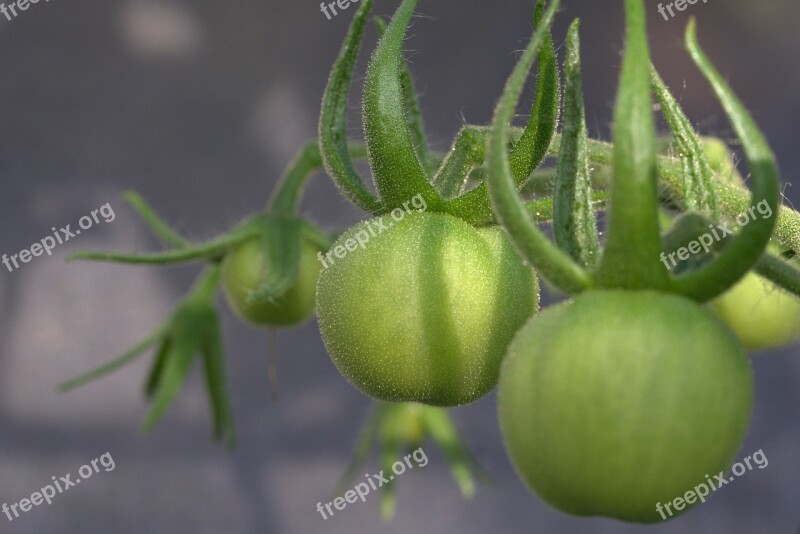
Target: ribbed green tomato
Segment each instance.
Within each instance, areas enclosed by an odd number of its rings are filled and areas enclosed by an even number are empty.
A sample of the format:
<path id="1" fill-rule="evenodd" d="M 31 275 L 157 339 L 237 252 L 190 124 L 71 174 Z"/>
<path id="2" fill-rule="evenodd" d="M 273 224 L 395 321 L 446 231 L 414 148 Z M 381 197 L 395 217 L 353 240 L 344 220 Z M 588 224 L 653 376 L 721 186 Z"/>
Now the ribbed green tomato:
<path id="1" fill-rule="evenodd" d="M 495 387 L 502 358 L 514 333 L 538 308 L 538 284 L 534 272 L 521 261 L 500 228 L 477 229 L 448 214 L 416 213 L 407 214 L 399 223 L 387 216 L 362 223 L 342 235 L 331 250 L 353 244 L 358 237 L 365 243 L 334 262 L 320 274 L 317 295 L 317 313 L 322 337 L 333 361 L 341 372 L 356 388 L 377 399 L 397 402 L 412 401 L 441 406 L 461 405 L 478 399 Z"/>
<path id="2" fill-rule="evenodd" d="M 796 341 L 800 335 L 800 299 L 786 292 L 767 280 L 750 272 L 745 278 L 727 292 L 710 303 L 711 311 L 726 323 L 736 334 L 744 345 L 751 350 L 758 350 L 781 347 Z"/>
<path id="3" fill-rule="evenodd" d="M 535 492 L 555 507 L 575 515 L 601 515 L 628 521 L 655 522 L 663 520 L 655 505 L 673 501 L 728 467 L 745 436 L 753 400 L 753 377 L 745 351 L 732 333 L 703 307 L 683 297 L 647 291 L 596 290 L 577 296 L 574 300 L 549 308 L 528 322 L 513 340 L 502 369 L 499 387 L 499 418 L 506 447 L 520 475 Z"/>
<path id="4" fill-rule="evenodd" d="M 264 275 L 265 261 L 264 251 L 258 237 L 241 243 L 229 252 L 224 259 L 222 270 L 222 280 L 224 292 L 231 309 L 241 318 L 257 325 L 290 326 L 299 324 L 310 318 L 314 311 L 316 285 L 321 265 L 316 255 L 321 249 L 305 240 L 301 246 L 301 256 L 297 279 L 284 295 L 272 302 L 247 303 L 248 296 L 259 288 Z"/>

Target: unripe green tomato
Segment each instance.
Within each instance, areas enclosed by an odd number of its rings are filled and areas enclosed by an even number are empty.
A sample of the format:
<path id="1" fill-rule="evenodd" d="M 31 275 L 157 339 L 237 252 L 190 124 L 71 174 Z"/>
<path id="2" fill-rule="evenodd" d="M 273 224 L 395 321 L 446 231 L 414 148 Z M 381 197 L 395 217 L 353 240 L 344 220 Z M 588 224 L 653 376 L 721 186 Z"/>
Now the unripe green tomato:
<path id="1" fill-rule="evenodd" d="M 595 290 L 578 296 L 572 301 L 549 308 L 530 320 L 513 339 L 501 372 L 499 388 L 499 419 L 506 448 L 519 474 L 535 492 L 556 508 L 571 514 L 587 516 L 600 515 L 634 522 L 657 522 L 664 519 L 655 506 L 673 501 L 728 467 L 740 447 L 747 428 L 753 401 L 753 379 L 749 361 L 741 344 L 725 326 L 700 305 L 683 297 L 648 291 Z"/>
<path id="2" fill-rule="evenodd" d="M 760 350 L 785 346 L 797 340 L 800 335 L 800 299 L 779 288 L 769 281 L 753 273 L 749 273 L 727 292 L 710 303 L 711 310 L 730 327 L 749 350 Z"/>
<path id="3" fill-rule="evenodd" d="M 268 326 L 291 326 L 299 324 L 310 318 L 314 311 L 316 285 L 321 265 L 316 255 L 320 250 L 317 246 L 304 240 L 301 246 L 301 255 L 297 279 L 284 295 L 272 301 L 248 303 L 248 296 L 259 288 L 265 274 L 265 254 L 258 238 L 253 238 L 242 243 L 231 250 L 225 257 L 222 268 L 222 282 L 225 295 L 230 307 L 239 317 L 256 325 Z"/>
<path id="4" fill-rule="evenodd" d="M 397 221 L 388 215 L 362 223 L 343 234 L 331 250 L 354 243 L 359 238 L 363 244 L 340 259 L 333 257 L 333 263 L 320 274 L 317 295 L 317 313 L 322 337 L 333 361 L 345 378 L 364 393 L 380 400 L 396 402 L 412 401 L 441 406 L 463 405 L 480 398 L 495 387 L 501 361 L 507 346 L 516 331 L 538 309 L 538 284 L 534 272 L 523 263 L 499 228 L 477 229 L 450 215 L 414 212 Z"/>

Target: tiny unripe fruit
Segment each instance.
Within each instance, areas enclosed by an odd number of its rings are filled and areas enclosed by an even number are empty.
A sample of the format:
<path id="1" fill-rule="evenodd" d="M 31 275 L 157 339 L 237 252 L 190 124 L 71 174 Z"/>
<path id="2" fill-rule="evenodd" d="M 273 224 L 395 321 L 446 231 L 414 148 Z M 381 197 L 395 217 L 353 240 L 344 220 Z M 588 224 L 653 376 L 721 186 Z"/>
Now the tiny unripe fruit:
<path id="1" fill-rule="evenodd" d="M 316 256 L 320 249 L 307 241 L 303 241 L 297 278 L 285 294 L 273 301 L 255 302 L 248 301 L 248 296 L 259 288 L 265 274 L 265 254 L 259 238 L 253 238 L 238 245 L 227 254 L 224 260 L 222 270 L 223 289 L 230 307 L 240 318 L 259 326 L 293 326 L 304 322 L 312 316 L 314 310 L 316 284 L 321 266 Z"/>
<path id="2" fill-rule="evenodd" d="M 753 398 L 753 376 L 745 351 L 733 334 L 702 306 L 683 297 L 648 291 L 595 290 L 548 309 L 530 320 L 513 340 L 501 372 L 499 388 L 499 416 L 504 441 L 514 465 L 527 484 L 547 502 L 566 513 L 589 516 L 598 515 L 636 522 L 659 522 L 663 520 L 655 505 L 671 502 L 731 465 L 747 429 Z"/>
<path id="3" fill-rule="evenodd" d="M 776 286 L 771 282 L 753 273 L 749 273 L 738 283 L 725 293 L 710 303 L 710 307 L 714 314 L 726 323 L 749 350 L 761 350 L 780 347 L 790 344 L 800 338 L 800 299 Z"/>

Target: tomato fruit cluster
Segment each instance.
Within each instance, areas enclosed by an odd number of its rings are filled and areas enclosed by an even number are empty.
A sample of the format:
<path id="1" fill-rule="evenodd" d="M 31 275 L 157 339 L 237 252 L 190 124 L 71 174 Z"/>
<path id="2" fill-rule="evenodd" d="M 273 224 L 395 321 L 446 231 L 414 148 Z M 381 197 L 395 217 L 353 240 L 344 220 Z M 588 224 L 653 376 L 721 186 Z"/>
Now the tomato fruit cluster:
<path id="1" fill-rule="evenodd" d="M 800 251 L 800 213 L 781 208 L 777 165 L 763 134 L 698 45 L 694 21 L 686 31 L 686 49 L 718 98 L 740 140 L 753 183 L 748 192 L 721 142 L 701 140 L 650 60 L 643 0 L 625 0 L 626 44 L 614 117 L 613 144 L 588 139 L 581 75 L 578 20 L 569 25 L 562 80 L 551 29 L 560 0 L 537 0 L 534 18 L 536 30 L 508 80 L 489 127 L 463 126 L 446 155 L 429 150 L 412 78 L 400 56 L 417 0 L 403 0 L 390 23 L 376 20 L 380 37 L 364 78 L 363 105 L 364 144 L 348 142 L 347 117 L 350 84 L 373 0 L 361 0 L 322 97 L 318 142 L 305 147 L 290 166 L 266 209 L 209 244 L 190 245 L 135 198 L 134 205 L 170 250 L 150 255 L 83 253 L 82 258 L 140 263 L 209 262 L 192 290 L 163 325 L 122 357 L 66 384 L 71 388 L 121 367 L 152 346 L 158 346 L 146 389 L 154 402 L 144 428 L 157 422 L 179 391 L 196 357 L 204 363 L 216 434 L 233 444 L 233 423 L 224 374 L 216 295 L 220 285 L 234 314 L 253 325 L 283 327 L 304 323 L 316 310 L 322 339 L 339 373 L 357 389 L 381 403 L 366 423 L 349 475 L 358 472 L 376 436 L 380 442 L 381 461 L 388 473 L 399 449 L 433 439 L 442 450 L 464 495 L 475 492 L 470 462 L 443 407 L 464 406 L 498 389 L 498 420 L 509 458 L 529 488 L 555 507 L 570 514 L 648 523 L 663 520 L 657 504 L 671 501 L 730 465 L 746 434 L 753 404 L 755 382 L 746 351 L 787 344 L 800 336 L 800 301 L 782 290 L 800 295 L 800 269 L 786 260 Z M 334 239 L 296 214 L 306 179 L 322 165 L 344 196 L 369 214 L 367 219 Z M 666 242 L 689 243 L 746 210 L 757 205 L 761 215 L 703 246 L 703 252 L 674 270 L 661 260 Z M 536 97 L 525 128 L 510 127 L 533 62 L 538 64 Z M 676 153 L 657 155 L 653 95 L 671 131 Z M 539 276 L 567 299 L 539 313 Z M 352 160 L 367 157 L 375 188 L 366 187 Z M 385 518 L 394 512 L 393 486 L 387 483 L 381 503 Z M 658 211 L 682 212 L 663 236 Z M 607 210 L 604 232 L 598 230 L 596 211 Z M 548 156 L 557 157 L 555 169 L 538 169 Z M 772 240 L 784 246 L 780 257 L 767 249 Z M 551 222 L 553 241 L 538 226 Z"/>

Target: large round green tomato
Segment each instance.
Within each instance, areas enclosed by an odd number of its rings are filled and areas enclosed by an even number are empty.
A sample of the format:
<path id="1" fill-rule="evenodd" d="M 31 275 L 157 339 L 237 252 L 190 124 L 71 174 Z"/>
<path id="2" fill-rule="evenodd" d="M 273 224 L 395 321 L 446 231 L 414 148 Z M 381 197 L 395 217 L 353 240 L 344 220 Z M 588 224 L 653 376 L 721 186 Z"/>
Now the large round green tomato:
<path id="1" fill-rule="evenodd" d="M 238 316 L 256 325 L 291 326 L 301 323 L 310 318 L 314 311 L 316 282 L 321 268 L 317 255 L 319 248 L 305 240 L 301 246 L 301 256 L 297 280 L 284 295 L 272 302 L 247 303 L 248 296 L 259 288 L 264 275 L 265 257 L 259 238 L 254 238 L 237 246 L 228 253 L 223 261 L 222 274 L 223 289 L 229 305 Z"/>
<path id="2" fill-rule="evenodd" d="M 628 521 L 655 522 L 671 517 L 663 507 L 664 518 L 656 508 L 672 502 L 727 468 L 740 447 L 747 428 L 753 400 L 753 377 L 744 349 L 729 330 L 700 305 L 682 297 L 646 291 L 597 290 L 578 296 L 572 301 L 549 308 L 530 320 L 513 339 L 501 372 L 499 388 L 499 417 L 506 448 L 522 479 L 546 501 L 565 512 L 577 515 L 601 515 Z M 675 516 L 682 512 L 670 507 Z M 699 502 L 694 498 L 687 508 Z"/>
<path id="3" fill-rule="evenodd" d="M 331 250 L 348 253 L 323 270 L 318 283 L 317 312 L 322 337 L 333 361 L 341 372 L 356 388 L 377 399 L 396 402 L 413 401 L 442 406 L 461 405 L 478 399 L 495 387 L 502 357 L 514 333 L 538 308 L 538 284 L 534 272 L 523 263 L 499 228 L 476 229 L 459 219 L 447 214 L 408 213 L 399 223 L 389 216 L 365 222 L 343 234 Z M 355 245 L 360 238 L 364 247 Z"/>
<path id="4" fill-rule="evenodd" d="M 800 300 L 757 275 L 750 272 L 744 279 L 727 292 L 710 303 L 711 310 L 731 328 L 748 349 L 755 350 L 774 348 L 789 344 L 800 338 Z"/>

